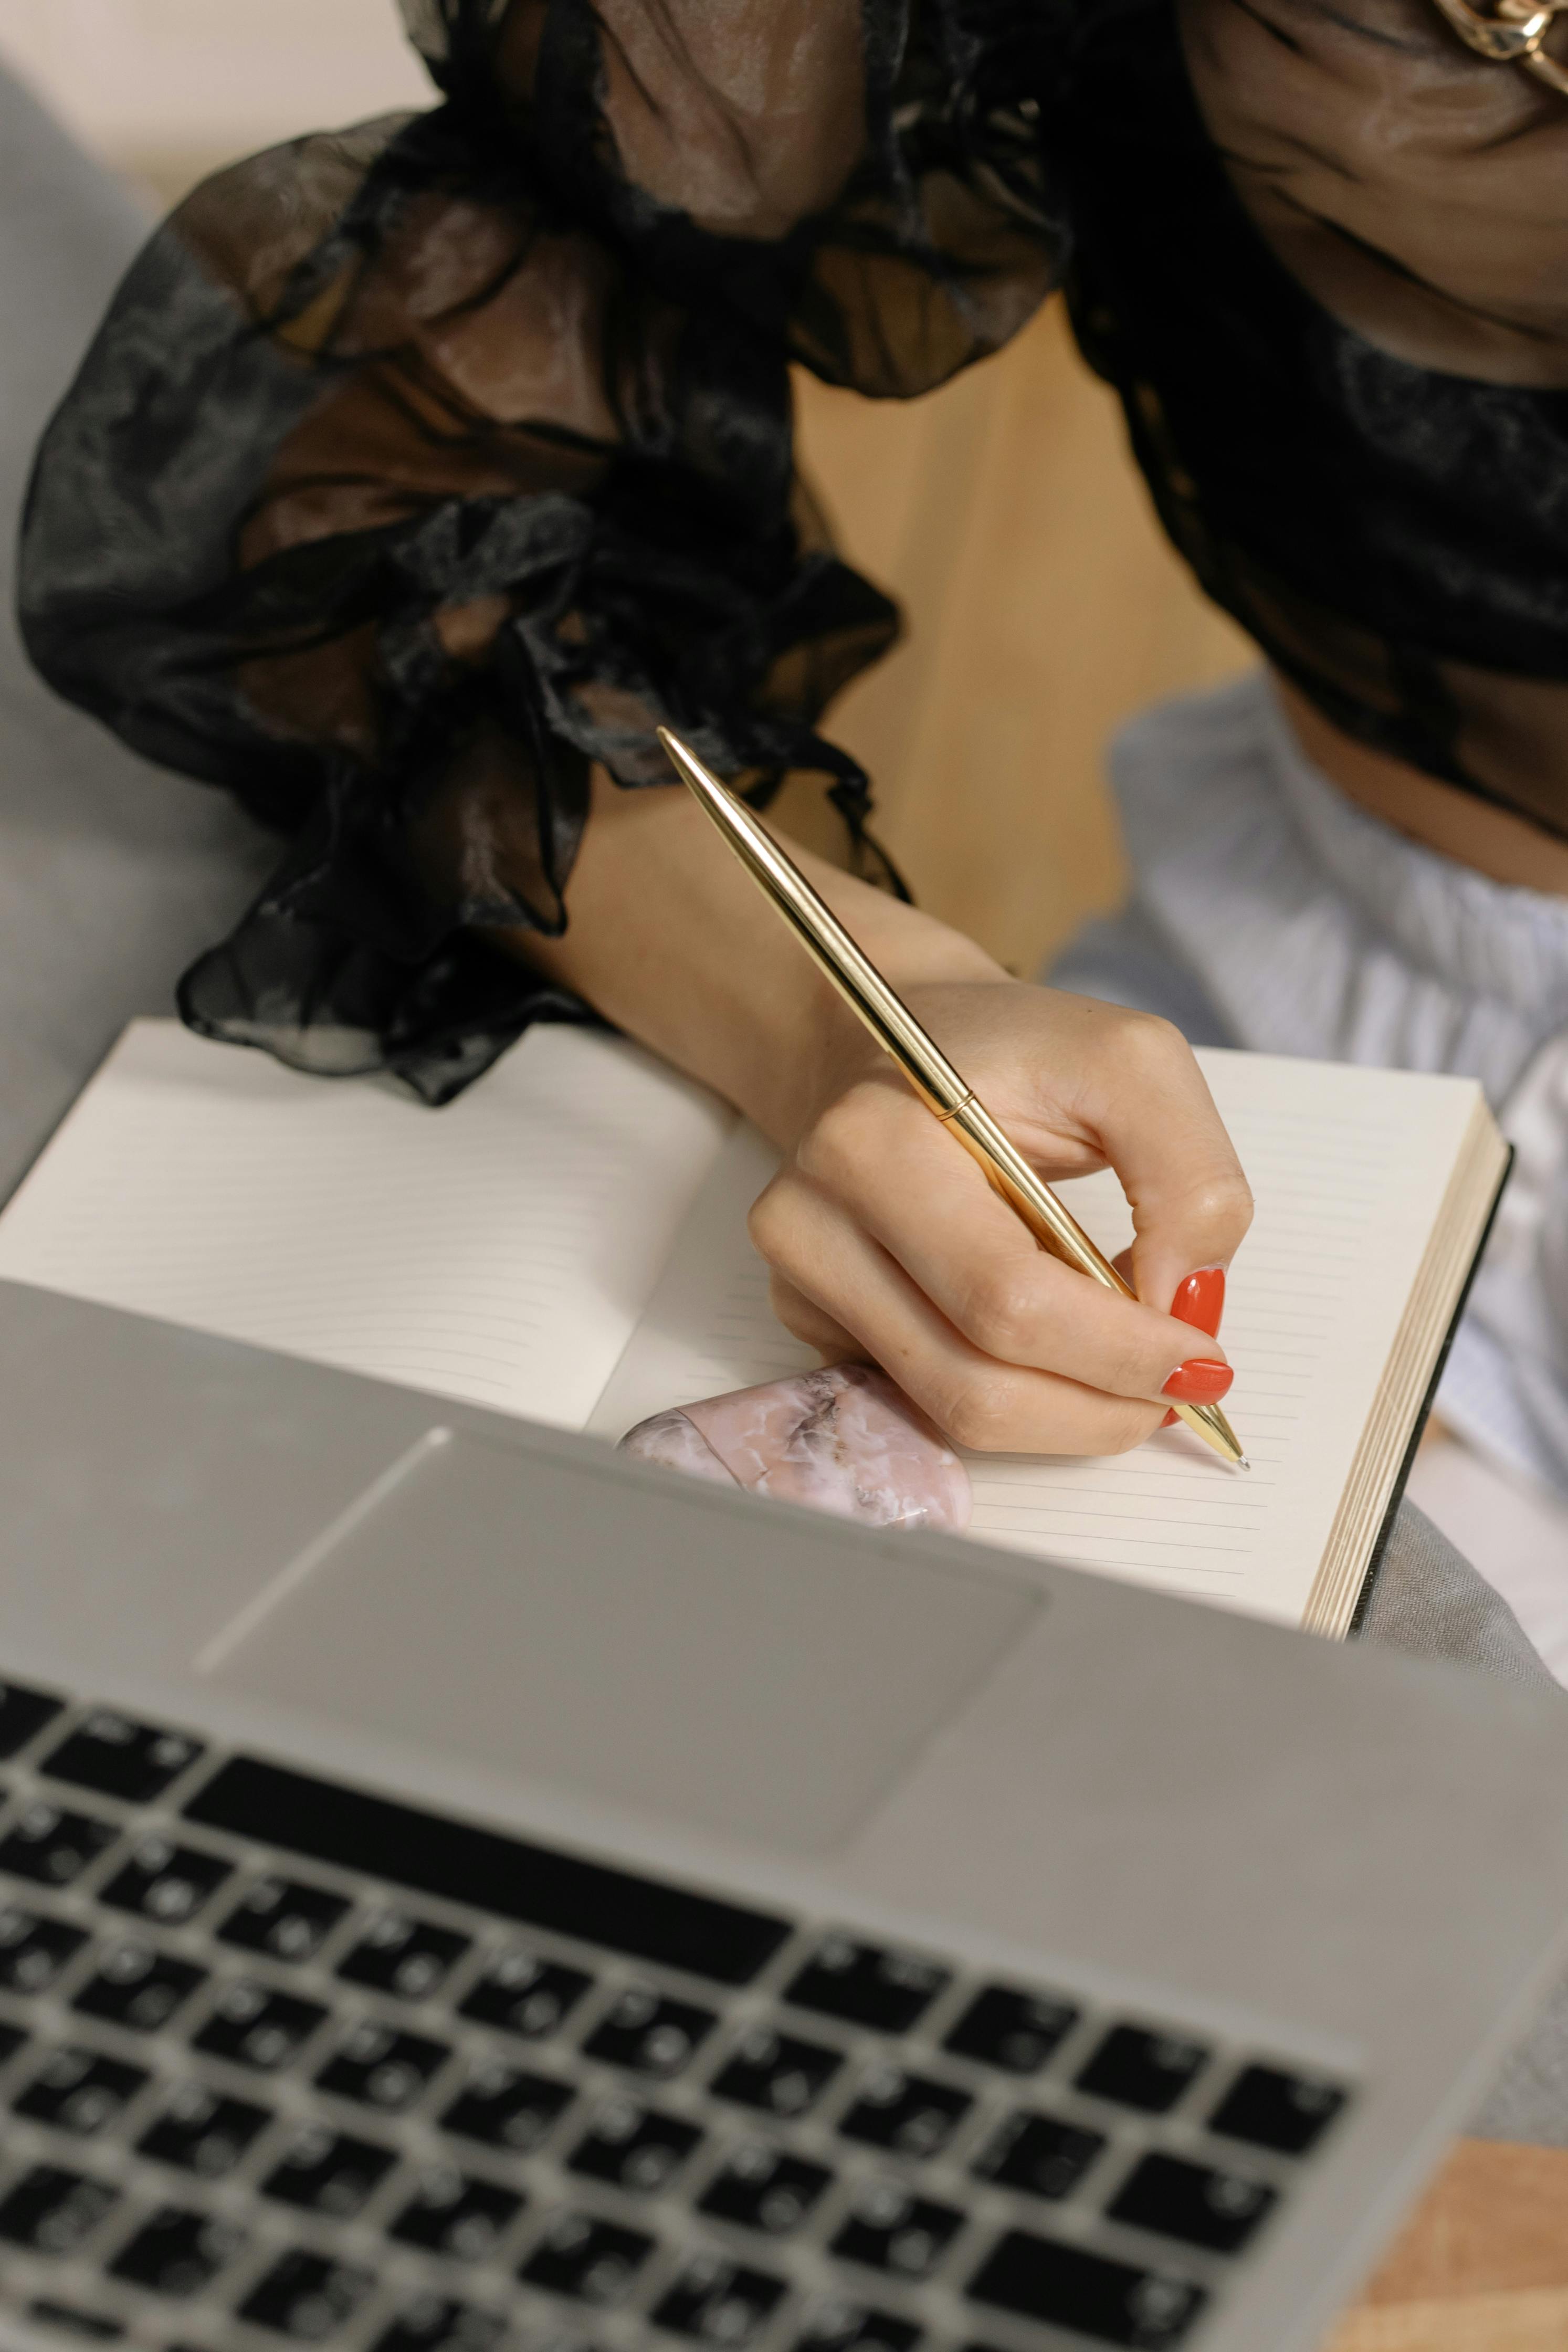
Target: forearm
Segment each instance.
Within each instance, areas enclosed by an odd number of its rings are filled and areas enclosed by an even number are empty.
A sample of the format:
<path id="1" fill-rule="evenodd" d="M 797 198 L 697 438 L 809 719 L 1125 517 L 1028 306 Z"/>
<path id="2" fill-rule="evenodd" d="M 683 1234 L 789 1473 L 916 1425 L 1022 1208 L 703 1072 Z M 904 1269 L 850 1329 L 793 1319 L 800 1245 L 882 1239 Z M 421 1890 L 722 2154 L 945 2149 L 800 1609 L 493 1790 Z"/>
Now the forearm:
<path id="1" fill-rule="evenodd" d="M 610 1021 L 730 1100 L 779 1144 L 792 1143 L 821 1092 L 824 1071 L 861 1043 L 858 1026 L 791 935 L 772 913 L 703 813 L 682 789 L 625 792 L 601 777 L 596 782 L 593 815 L 568 889 L 569 929 L 556 941 L 522 930 L 507 936 L 507 946 L 583 997 Z M 792 854 L 822 896 L 894 983 L 1006 977 L 983 951 L 961 935 L 790 845 Z"/>

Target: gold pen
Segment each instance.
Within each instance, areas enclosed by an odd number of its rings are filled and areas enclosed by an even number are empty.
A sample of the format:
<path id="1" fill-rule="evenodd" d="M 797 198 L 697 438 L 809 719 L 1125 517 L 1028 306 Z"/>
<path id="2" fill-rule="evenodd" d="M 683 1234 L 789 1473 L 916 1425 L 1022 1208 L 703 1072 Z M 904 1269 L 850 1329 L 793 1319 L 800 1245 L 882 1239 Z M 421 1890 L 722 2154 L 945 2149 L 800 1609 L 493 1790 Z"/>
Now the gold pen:
<path id="1" fill-rule="evenodd" d="M 796 934 L 831 982 L 892 1058 L 928 1108 L 976 1160 L 991 1186 L 1016 1213 L 1041 1248 L 1099 1284 L 1130 1298 L 1136 1294 L 1012 1144 L 938 1047 L 784 852 L 753 814 L 670 730 L 660 727 L 659 739 L 679 774 L 737 856 Z M 1229 1465 L 1245 1470 L 1249 1465 L 1230 1424 L 1218 1405 L 1172 1403 L 1176 1414 Z"/>

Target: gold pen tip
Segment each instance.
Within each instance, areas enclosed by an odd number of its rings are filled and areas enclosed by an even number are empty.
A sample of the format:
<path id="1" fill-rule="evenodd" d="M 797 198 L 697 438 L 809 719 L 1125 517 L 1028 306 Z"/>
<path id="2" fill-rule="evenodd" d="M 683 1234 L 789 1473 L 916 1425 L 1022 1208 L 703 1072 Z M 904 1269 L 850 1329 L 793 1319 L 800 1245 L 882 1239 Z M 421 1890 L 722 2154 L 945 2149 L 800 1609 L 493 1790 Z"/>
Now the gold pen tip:
<path id="1" fill-rule="evenodd" d="M 670 729 L 660 724 L 655 730 L 658 741 L 681 780 L 710 806 L 723 798 L 724 789 L 719 780 L 709 772 L 685 741 Z"/>

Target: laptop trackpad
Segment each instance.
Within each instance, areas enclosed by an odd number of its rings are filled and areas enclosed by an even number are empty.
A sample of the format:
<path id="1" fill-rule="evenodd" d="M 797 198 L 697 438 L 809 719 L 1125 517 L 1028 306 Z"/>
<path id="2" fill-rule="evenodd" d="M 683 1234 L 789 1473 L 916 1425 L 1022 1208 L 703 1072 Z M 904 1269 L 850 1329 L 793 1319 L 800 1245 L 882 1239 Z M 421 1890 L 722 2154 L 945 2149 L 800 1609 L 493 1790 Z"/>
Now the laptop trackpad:
<path id="1" fill-rule="evenodd" d="M 1000 1576 L 963 1573 L 922 1557 L 905 1536 L 851 1541 L 831 1525 L 760 1510 L 747 1516 L 663 1474 L 640 1477 L 434 1430 L 318 1543 L 277 1579 L 197 1662 L 215 1680 L 381 1734 L 446 1749 L 626 1806 L 812 1854 L 838 1848 L 1029 1627 L 1041 1600 Z"/>

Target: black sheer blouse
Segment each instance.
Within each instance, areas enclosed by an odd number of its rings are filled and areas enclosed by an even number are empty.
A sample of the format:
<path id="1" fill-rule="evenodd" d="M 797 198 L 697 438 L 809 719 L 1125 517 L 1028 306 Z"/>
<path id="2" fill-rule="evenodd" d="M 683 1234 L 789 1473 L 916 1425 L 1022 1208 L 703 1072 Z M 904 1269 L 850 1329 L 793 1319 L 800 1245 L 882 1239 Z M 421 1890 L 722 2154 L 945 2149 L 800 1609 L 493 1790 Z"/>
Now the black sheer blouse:
<path id="1" fill-rule="evenodd" d="M 1116 385 L 1164 522 L 1207 589 L 1341 729 L 1568 835 L 1568 107 L 1550 88 L 1470 55 L 1429 0 L 402 0 L 443 99 L 430 113 L 304 139 L 219 174 L 189 198 L 135 264 L 42 446 L 25 524 L 21 604 L 27 645 L 45 675 L 151 757 L 229 789 L 288 839 L 277 875 L 238 930 L 186 974 L 181 1006 L 193 1025 L 324 1073 L 390 1067 L 437 1102 L 474 1077 L 534 1016 L 582 1011 L 491 941 L 497 929 L 559 933 L 595 762 L 629 789 L 666 782 L 652 729 L 667 719 L 761 801 L 789 771 L 821 772 L 869 864 L 866 779 L 817 729 L 833 692 L 893 640 L 895 609 L 838 559 L 791 467 L 789 364 L 874 397 L 912 397 L 998 348 L 1063 282 L 1085 354 Z"/>

